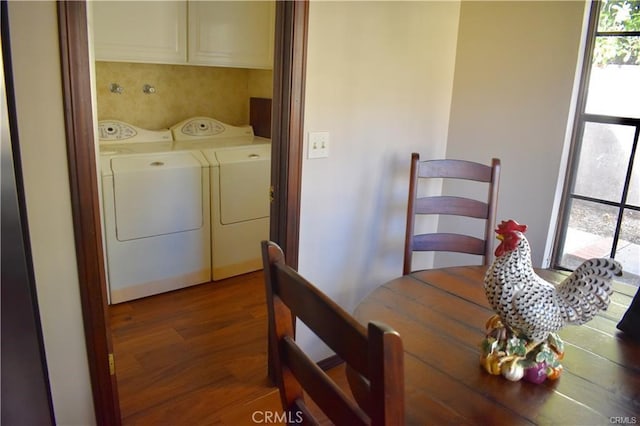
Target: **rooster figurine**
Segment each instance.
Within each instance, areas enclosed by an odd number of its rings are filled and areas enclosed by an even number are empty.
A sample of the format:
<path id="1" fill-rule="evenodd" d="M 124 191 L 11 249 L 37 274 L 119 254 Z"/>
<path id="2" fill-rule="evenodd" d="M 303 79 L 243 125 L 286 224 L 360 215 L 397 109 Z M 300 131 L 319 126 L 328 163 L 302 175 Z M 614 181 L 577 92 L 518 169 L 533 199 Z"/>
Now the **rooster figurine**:
<path id="1" fill-rule="evenodd" d="M 524 235 L 527 227 L 511 220 L 501 222 L 496 231 L 497 237 L 501 242 L 495 252 L 496 258 L 487 271 L 484 280 L 485 293 L 492 308 L 497 314 L 487 322 L 487 335 L 482 344 L 481 363 L 490 374 L 501 374 L 508 379 L 516 381 L 523 378 L 538 384 L 548 378 L 554 379 L 560 376 L 562 367 L 559 362 L 564 352 L 562 340 L 555 333 L 567 324 L 583 324 L 590 320 L 601 310 L 607 309 L 612 291 L 611 282 L 613 276 L 620 276 L 622 272 L 620 263 L 611 259 L 591 259 L 586 261 L 557 286 L 546 281 L 536 274 L 532 266 L 530 245 Z"/>

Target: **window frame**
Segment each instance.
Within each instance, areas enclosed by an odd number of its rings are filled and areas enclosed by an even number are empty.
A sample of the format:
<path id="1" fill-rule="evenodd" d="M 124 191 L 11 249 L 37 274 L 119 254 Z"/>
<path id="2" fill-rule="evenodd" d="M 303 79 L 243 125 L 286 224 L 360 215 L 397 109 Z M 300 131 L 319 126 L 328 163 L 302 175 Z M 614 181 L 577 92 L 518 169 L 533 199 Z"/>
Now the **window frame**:
<path id="1" fill-rule="evenodd" d="M 636 118 L 586 113 L 586 104 L 596 41 L 597 36 L 640 36 L 640 31 L 598 31 L 598 24 L 602 1 L 592 1 L 589 20 L 577 100 L 566 172 L 559 212 L 551 259 L 551 268 L 565 270 L 572 270 L 561 264 L 566 240 L 572 200 L 581 200 L 614 207 L 618 210 L 618 214 L 613 235 L 613 241 L 609 255 L 614 259 L 621 231 L 623 218 L 625 210 L 640 211 L 640 206 L 630 205 L 627 201 L 633 170 L 633 166 L 640 137 L 640 118 Z M 574 192 L 584 132 L 586 123 L 625 125 L 635 128 L 634 137 L 627 165 L 627 169 L 620 202 L 613 202 L 608 200 L 576 194 Z"/>

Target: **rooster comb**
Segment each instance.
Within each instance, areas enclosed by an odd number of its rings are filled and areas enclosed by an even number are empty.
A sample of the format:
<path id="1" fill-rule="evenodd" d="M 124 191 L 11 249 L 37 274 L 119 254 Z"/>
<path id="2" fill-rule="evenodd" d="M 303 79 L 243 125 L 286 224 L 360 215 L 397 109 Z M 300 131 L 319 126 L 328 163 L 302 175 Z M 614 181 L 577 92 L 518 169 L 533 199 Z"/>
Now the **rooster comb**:
<path id="1" fill-rule="evenodd" d="M 510 232 L 517 231 L 525 233 L 527 229 L 527 225 L 522 224 L 518 224 L 515 220 L 510 219 L 507 221 L 502 221 L 498 226 L 496 230 L 497 234 L 504 234 Z"/>

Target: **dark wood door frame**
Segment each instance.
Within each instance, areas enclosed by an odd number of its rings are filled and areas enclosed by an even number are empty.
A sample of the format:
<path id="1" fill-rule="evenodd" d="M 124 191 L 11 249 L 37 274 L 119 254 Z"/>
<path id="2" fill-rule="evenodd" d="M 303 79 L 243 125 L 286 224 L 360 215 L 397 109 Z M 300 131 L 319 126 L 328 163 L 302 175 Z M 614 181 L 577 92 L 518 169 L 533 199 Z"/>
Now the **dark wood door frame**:
<path id="1" fill-rule="evenodd" d="M 278 1 L 276 12 L 276 27 L 274 77 L 274 93 L 272 117 L 272 130 L 273 140 L 280 143 L 272 143 L 272 172 L 273 200 L 271 207 L 270 235 L 272 240 L 278 243 L 283 250 L 288 264 L 297 270 L 298 258 L 299 224 L 301 181 L 305 77 L 306 73 L 306 57 L 308 10 L 308 1 Z"/>
<path id="2" fill-rule="evenodd" d="M 86 343 L 96 420 L 98 425 L 121 425 L 116 379 L 113 368 L 112 347 L 107 310 L 106 282 L 104 266 L 94 142 L 94 125 L 92 115 L 92 105 L 86 5 L 83 1 L 58 2 L 59 26 L 66 131 L 73 219 L 80 290 Z M 278 1 L 276 5 L 276 36 L 274 76 L 274 93 L 272 121 L 272 170 L 273 199 L 271 211 L 271 238 L 282 246 L 289 264 L 297 268 L 302 149 L 308 1 Z"/>
<path id="3" fill-rule="evenodd" d="M 94 145 L 89 51 L 86 9 L 85 1 L 58 2 L 58 11 L 66 134 L 73 221 L 81 302 L 88 360 L 97 425 L 118 425 L 121 423 L 116 380 L 112 365 L 112 346 L 107 307 L 106 283 L 103 256 L 99 200 Z"/>

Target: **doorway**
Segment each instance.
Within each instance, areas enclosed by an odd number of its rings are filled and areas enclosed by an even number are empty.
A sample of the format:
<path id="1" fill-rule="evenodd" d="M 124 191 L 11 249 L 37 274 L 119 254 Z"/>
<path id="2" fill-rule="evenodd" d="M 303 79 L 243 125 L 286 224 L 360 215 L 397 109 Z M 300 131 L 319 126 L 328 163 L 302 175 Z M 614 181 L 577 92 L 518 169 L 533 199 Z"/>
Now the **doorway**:
<path id="1" fill-rule="evenodd" d="M 262 269 L 260 241 L 269 238 L 270 135 L 271 102 L 273 95 L 273 58 L 275 27 L 275 0 L 261 2 L 186 2 L 87 2 L 95 61 L 94 107 L 96 111 L 100 154 L 98 179 L 102 184 L 102 210 L 109 300 L 115 304 Z"/>
<path id="2" fill-rule="evenodd" d="M 97 425 L 120 425 L 120 414 L 108 319 L 99 204 L 93 133 L 94 129 L 91 104 L 91 85 L 87 27 L 87 11 L 85 2 L 58 2 L 63 89 L 65 101 L 67 138 L 74 228 L 81 298 L 88 357 Z M 270 238 L 281 245 L 292 267 L 297 267 L 302 139 L 308 3 L 303 1 L 290 2 L 277 2 L 272 119 L 272 175 L 273 199 L 271 207 L 271 223 Z"/>

